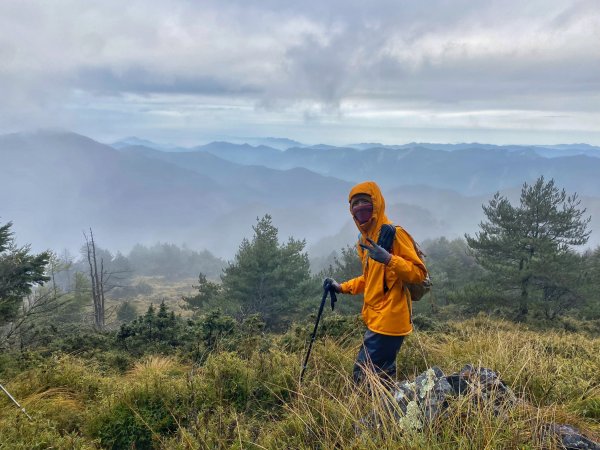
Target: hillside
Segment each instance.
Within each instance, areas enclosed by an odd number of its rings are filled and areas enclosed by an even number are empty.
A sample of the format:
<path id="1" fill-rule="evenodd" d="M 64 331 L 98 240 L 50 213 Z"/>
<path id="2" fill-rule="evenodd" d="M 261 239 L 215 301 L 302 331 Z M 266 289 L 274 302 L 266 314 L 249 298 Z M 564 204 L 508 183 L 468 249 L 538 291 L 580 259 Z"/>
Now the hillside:
<path id="1" fill-rule="evenodd" d="M 444 235 L 454 237 L 473 232 L 481 218 L 481 207 L 497 189 L 512 195 L 524 181 L 543 175 L 555 177 L 557 184 L 580 194 L 593 219 L 592 230 L 600 229 L 600 185 L 596 176 L 600 171 L 600 159 L 580 154 L 567 157 L 545 158 L 536 153 L 538 148 L 513 146 L 507 148 L 474 144 L 454 146 L 449 150 L 440 145 L 366 146 L 360 149 L 328 146 L 294 147 L 283 151 L 269 147 L 218 142 L 190 149 L 169 148 L 165 151 L 157 150 L 152 142 L 131 137 L 114 144 L 119 150 L 74 133 L 62 132 L 38 132 L 0 136 L 0 213 L 3 220 L 12 220 L 21 231 L 22 238 L 39 250 L 48 246 L 76 251 L 82 243 L 81 231 L 92 226 L 105 247 L 126 251 L 137 242 L 149 244 L 159 241 L 184 242 L 197 248 L 206 248 L 221 257 L 230 258 L 242 237 L 247 236 L 257 217 L 270 213 L 283 235 L 305 238 L 318 257 L 355 241 L 355 231 L 348 216 L 346 197 L 352 183 L 373 178 L 385 189 L 390 219 L 402 224 L 420 240 Z M 545 149 L 554 152 L 579 151 L 574 147 Z M 600 242 L 600 236 L 592 235 L 590 247 Z M 581 151 L 592 152 L 594 148 L 582 147 Z"/>
<path id="2" fill-rule="evenodd" d="M 0 199 L 2 219 L 15 221 L 24 239 L 38 248 L 48 245 L 77 249 L 82 241 L 81 232 L 91 226 L 106 247 L 125 250 L 137 242 L 175 241 L 206 248 L 220 255 L 230 257 L 259 215 L 270 213 L 280 222 L 283 235 L 299 235 L 309 238 L 320 235 L 325 229 L 332 233 L 336 228 L 334 218 L 344 210 L 344 206 L 325 208 L 317 215 L 307 210 L 322 204 L 335 204 L 339 198 L 344 198 L 350 183 L 316 174 L 300 168 L 285 171 L 237 165 L 202 153 L 176 153 L 182 158 L 170 162 L 168 153 L 157 153 L 149 149 L 136 147 L 131 151 L 120 151 L 73 133 L 41 132 L 0 136 Z"/>
<path id="3" fill-rule="evenodd" d="M 302 167 L 321 174 L 334 176 L 352 182 L 359 180 L 375 178 L 385 190 L 404 185 L 415 185 L 424 184 L 434 187 L 456 191 L 466 195 L 487 195 L 496 191 L 520 185 L 525 181 L 531 181 L 541 175 L 555 179 L 557 183 L 569 190 L 592 196 L 600 196 L 600 184 L 597 180 L 597 175 L 600 171 L 600 158 L 578 153 L 571 156 L 558 156 L 551 158 L 540 156 L 534 148 L 513 146 L 506 149 L 501 147 L 472 145 L 452 151 L 447 151 L 416 145 L 411 147 L 403 146 L 399 148 L 378 147 L 361 150 L 341 147 L 319 148 L 291 148 L 282 152 L 246 145 L 234 147 L 231 143 L 215 143 L 195 148 L 237 163 L 260 165 L 278 169 Z"/>
<path id="4" fill-rule="evenodd" d="M 451 322 L 440 331 L 417 331 L 403 346 L 398 368 L 400 379 L 414 380 L 415 375 L 434 365 L 450 375 L 470 363 L 495 370 L 518 398 L 515 404 L 501 403 L 498 396 L 486 402 L 477 402 L 477 397 L 451 398 L 443 413 L 424 427 L 425 415 L 418 410 L 405 414 L 374 379 L 370 384 L 372 393 L 352 387 L 351 370 L 363 328 L 353 317 L 334 316 L 327 312 L 302 385 L 298 379 L 311 324 L 306 323 L 280 335 L 259 333 L 250 322 L 234 325 L 215 339 L 200 333 L 192 346 L 185 328 L 173 328 L 168 335 L 146 339 L 108 333 L 85 336 L 86 340 L 77 344 L 69 335 L 50 344 L 56 353 L 50 358 L 38 353 L 18 362 L 15 355 L 0 358 L 0 377 L 11 380 L 5 385 L 33 417 L 31 422 L 4 396 L 0 396 L 0 442 L 8 448 L 74 448 L 78 449 L 117 448 L 169 449 L 264 448 L 457 449 L 561 448 L 548 429 L 549 423 L 570 424 L 593 439 L 599 439 L 598 400 L 600 340 L 583 332 L 537 331 L 518 325 L 482 317 L 463 322 Z M 196 319 L 197 330 L 232 324 L 219 315 Z M 194 330 L 188 321 L 188 334 Z"/>
<path id="5" fill-rule="evenodd" d="M 136 155 L 123 153 L 79 135 L 59 133 L 3 136 L 0 140 L 0 153 L 2 161 L 0 167 L 2 216 L 4 220 L 14 220 L 32 242 L 74 247 L 81 239 L 81 231 L 91 226 L 96 230 L 98 236 L 110 237 L 112 246 L 127 246 L 137 241 L 165 239 L 173 230 L 173 218 L 180 226 L 178 232 L 184 234 L 198 219 L 198 210 L 211 218 L 237 207 L 233 197 L 211 178 L 188 170 Z M 212 200 L 208 203 L 200 196 L 199 191 Z"/>

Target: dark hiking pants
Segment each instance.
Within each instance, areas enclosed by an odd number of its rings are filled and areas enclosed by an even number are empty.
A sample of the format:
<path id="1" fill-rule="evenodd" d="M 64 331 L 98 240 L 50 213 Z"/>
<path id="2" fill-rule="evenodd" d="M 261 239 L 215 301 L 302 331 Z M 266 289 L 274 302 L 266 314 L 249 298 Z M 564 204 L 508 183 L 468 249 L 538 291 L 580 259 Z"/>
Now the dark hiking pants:
<path id="1" fill-rule="evenodd" d="M 363 380 L 365 376 L 365 371 L 369 370 L 375 372 L 382 380 L 390 383 L 394 381 L 396 373 L 396 356 L 404 340 L 404 336 L 392 336 L 384 335 L 368 330 L 365 334 L 362 346 L 357 356 L 353 371 L 353 379 L 356 384 L 360 384 Z"/>

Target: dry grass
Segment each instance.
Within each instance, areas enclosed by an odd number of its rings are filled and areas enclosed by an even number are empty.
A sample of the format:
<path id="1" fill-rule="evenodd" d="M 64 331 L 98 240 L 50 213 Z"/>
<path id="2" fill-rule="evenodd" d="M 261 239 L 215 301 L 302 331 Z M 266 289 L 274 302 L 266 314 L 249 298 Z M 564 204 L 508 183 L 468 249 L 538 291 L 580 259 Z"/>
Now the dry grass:
<path id="1" fill-rule="evenodd" d="M 447 373 L 458 371 L 468 362 L 498 370 L 506 383 L 513 387 L 519 398 L 517 405 L 499 416 L 489 405 L 476 405 L 470 397 L 455 399 L 445 415 L 421 428 L 422 418 L 418 414 L 403 416 L 377 379 L 370 379 L 369 395 L 354 388 L 349 376 L 353 353 L 348 351 L 336 352 L 336 343 L 326 341 L 318 347 L 309 385 L 297 391 L 294 402 L 286 403 L 287 417 L 273 424 L 273 429 L 258 443 L 267 448 L 305 448 L 408 449 L 557 448 L 557 444 L 543 429 L 548 422 L 568 423 L 575 426 L 595 440 L 600 439 L 600 425 L 597 413 L 586 416 L 580 407 L 582 400 L 600 402 L 600 339 L 576 333 L 556 332 L 534 332 L 510 323 L 481 318 L 454 324 L 448 333 L 415 333 L 400 353 L 401 368 L 409 379 L 433 362 Z M 331 383 L 332 376 L 338 379 L 338 384 Z"/>
<path id="2" fill-rule="evenodd" d="M 124 299 L 114 299 L 108 298 L 106 306 L 108 310 L 116 309 L 124 301 L 128 301 L 136 310 L 138 314 L 144 314 L 151 304 L 158 305 L 163 301 L 170 306 L 168 309 L 183 317 L 191 317 L 192 311 L 183 308 L 182 296 L 194 296 L 196 291 L 192 286 L 197 284 L 197 278 L 187 278 L 176 280 L 170 280 L 163 277 L 138 276 L 133 278 L 131 284 L 134 286 L 141 282 L 148 284 L 153 288 L 151 294 L 140 294 Z"/>
<path id="3" fill-rule="evenodd" d="M 172 357 L 156 355 L 151 355 L 144 357 L 135 363 L 133 367 L 127 373 L 128 377 L 137 378 L 151 377 L 155 376 L 159 377 L 166 374 L 175 373 L 181 373 L 181 365 Z"/>
<path id="4" fill-rule="evenodd" d="M 106 439 L 118 433 L 138 433 L 131 436 L 146 436 L 152 448 L 177 449 L 261 448 L 274 449 L 508 449 L 556 448 L 556 444 L 543 431 L 544 424 L 555 421 L 573 425 L 597 441 L 600 437 L 600 338 L 584 334 L 559 331 L 538 332 L 507 322 L 478 318 L 451 324 L 445 332 L 417 333 L 408 338 L 399 355 L 399 377 L 411 378 L 434 364 L 449 374 L 470 363 L 495 369 L 518 396 L 517 405 L 499 414 L 484 404 L 479 404 L 466 397 L 453 400 L 446 413 L 425 426 L 417 410 L 404 417 L 377 379 L 370 379 L 368 389 L 355 389 L 350 377 L 353 361 L 360 341 L 355 338 L 323 339 L 315 342 L 305 382 L 299 386 L 297 381 L 304 350 L 285 351 L 285 337 L 274 337 L 272 347 L 247 354 L 221 352 L 210 355 L 202 367 L 191 368 L 173 356 L 151 356 L 140 359 L 126 375 L 102 371 L 91 362 L 68 356 L 48 359 L 38 368 L 21 374 L 6 385 L 34 418 L 31 424 L 4 397 L 0 399 L 0 448 L 110 448 Z"/>

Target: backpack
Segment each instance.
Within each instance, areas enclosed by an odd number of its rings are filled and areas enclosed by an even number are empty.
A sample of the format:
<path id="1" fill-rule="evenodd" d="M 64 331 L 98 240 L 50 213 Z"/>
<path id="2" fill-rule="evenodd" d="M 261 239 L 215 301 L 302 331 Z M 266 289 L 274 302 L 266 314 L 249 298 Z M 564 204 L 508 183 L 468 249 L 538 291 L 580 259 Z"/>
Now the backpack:
<path id="1" fill-rule="evenodd" d="M 395 239 L 396 228 L 400 228 L 410 239 L 413 245 L 415 251 L 419 258 L 424 262 L 425 255 L 418 245 L 409 233 L 399 226 L 395 226 L 391 224 L 384 224 L 381 228 L 378 238 L 377 244 L 393 255 L 392 251 L 393 243 Z M 405 288 L 409 291 L 412 301 L 418 301 L 431 290 L 432 283 L 428 272 L 426 278 L 420 283 L 405 283 Z M 384 279 L 384 291 L 385 293 L 388 289 Z M 361 236 L 359 234 L 359 242 Z"/>

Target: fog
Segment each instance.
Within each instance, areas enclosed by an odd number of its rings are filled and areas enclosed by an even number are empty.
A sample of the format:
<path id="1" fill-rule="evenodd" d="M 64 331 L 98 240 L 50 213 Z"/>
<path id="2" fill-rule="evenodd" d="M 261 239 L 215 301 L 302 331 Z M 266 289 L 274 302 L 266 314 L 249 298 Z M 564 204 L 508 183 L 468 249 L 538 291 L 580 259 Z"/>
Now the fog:
<path id="1" fill-rule="evenodd" d="M 597 230 L 600 218 L 600 183 L 594 174 L 600 173 L 600 149 L 589 146 L 538 147 L 512 146 L 501 147 L 476 144 L 449 146 L 418 144 L 387 146 L 376 144 L 347 147 L 321 146 L 312 147 L 289 141 L 291 148 L 277 149 L 261 145 L 218 143 L 168 151 L 146 140 L 146 146 L 108 145 L 71 132 L 39 131 L 0 136 L 0 222 L 14 222 L 13 230 L 20 245 L 31 244 L 33 250 L 68 250 L 76 254 L 84 241 L 82 231 L 92 228 L 100 247 L 126 253 L 137 243 L 148 245 L 165 242 L 209 252 L 226 260 L 233 258 L 243 238 L 251 238 L 257 218 L 270 214 L 283 242 L 290 236 L 305 240 L 311 257 L 322 257 L 356 242 L 357 231 L 349 215 L 347 195 L 353 184 L 369 179 L 379 183 L 386 199 L 388 218 L 408 229 L 418 241 L 444 236 L 454 238 L 474 233 L 483 217 L 481 206 L 498 190 L 517 202 L 521 185 L 543 175 L 571 194 L 577 192 L 592 219 L 591 230 Z M 597 233 L 593 232 L 587 246 L 594 247 L 600 243 Z"/>

